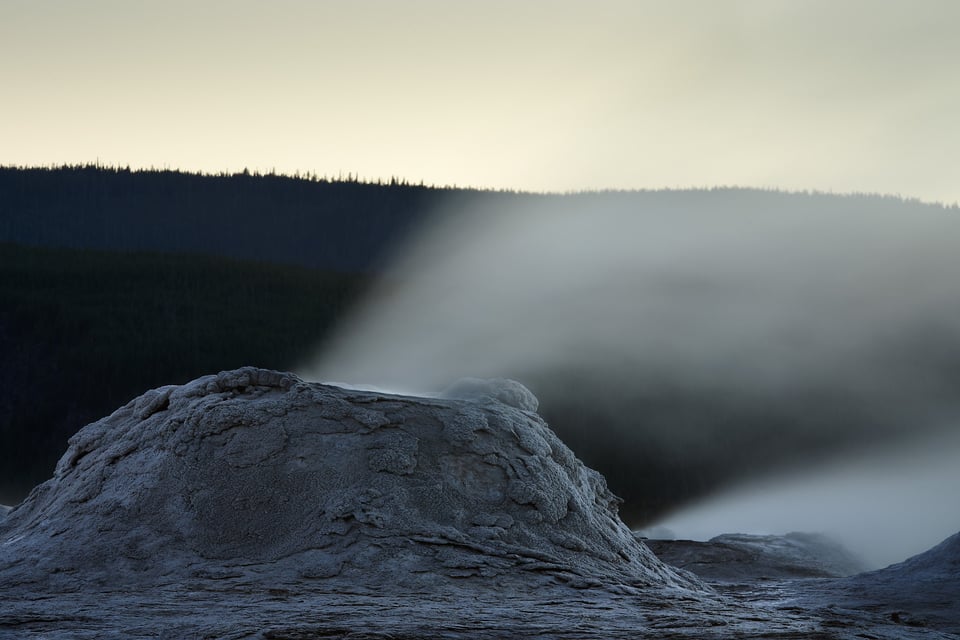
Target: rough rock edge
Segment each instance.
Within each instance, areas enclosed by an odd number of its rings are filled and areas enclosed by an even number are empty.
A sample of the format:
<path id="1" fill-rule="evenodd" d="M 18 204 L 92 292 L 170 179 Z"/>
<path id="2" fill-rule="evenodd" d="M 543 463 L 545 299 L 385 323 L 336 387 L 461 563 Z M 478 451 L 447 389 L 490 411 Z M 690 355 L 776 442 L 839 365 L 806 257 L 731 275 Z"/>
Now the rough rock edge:
<path id="1" fill-rule="evenodd" d="M 821 534 L 793 532 L 783 535 L 722 534 L 705 542 L 686 540 L 650 540 L 641 538 L 660 559 L 669 564 L 689 570 L 710 583 L 722 582 L 737 583 L 755 580 L 783 579 L 836 578 L 857 574 L 864 570 L 864 564 L 842 545 Z"/>
<path id="2" fill-rule="evenodd" d="M 953 598 L 960 602 L 960 531 L 930 549 L 900 562 L 881 569 L 852 576 L 836 582 L 858 597 L 882 599 L 889 599 L 891 595 L 913 599 L 921 586 L 929 591 L 936 591 L 944 598 Z"/>
<path id="3" fill-rule="evenodd" d="M 489 379 L 471 378 L 462 378 L 448 387 L 439 396 L 443 398 L 485 401 L 497 401 L 520 410 L 535 412 L 539 406 L 539 401 L 533 393 L 520 383 L 513 380 L 496 378 Z"/>
<path id="4" fill-rule="evenodd" d="M 960 550 L 960 532 L 930 549 L 899 563 L 877 570 L 838 579 L 812 581 L 796 584 L 796 603 L 812 610 L 822 607 L 824 602 L 829 602 L 829 613 L 861 617 L 866 612 L 906 632 L 911 629 L 937 637 L 939 633 L 947 633 L 952 638 L 960 638 Z"/>

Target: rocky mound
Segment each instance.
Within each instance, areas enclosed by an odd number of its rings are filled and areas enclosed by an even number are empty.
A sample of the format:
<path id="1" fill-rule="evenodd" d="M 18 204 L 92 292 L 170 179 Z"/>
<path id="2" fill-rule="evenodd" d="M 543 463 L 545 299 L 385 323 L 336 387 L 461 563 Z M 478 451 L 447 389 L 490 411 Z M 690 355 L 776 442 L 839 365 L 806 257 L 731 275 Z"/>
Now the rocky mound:
<path id="1" fill-rule="evenodd" d="M 647 546 L 664 562 L 690 571 L 708 581 L 741 583 L 769 579 L 818 578 L 851 576 L 864 570 L 860 561 L 841 545 L 820 534 L 794 532 L 782 535 L 723 534 L 705 542 L 685 540 L 645 540 Z"/>
<path id="2" fill-rule="evenodd" d="M 908 559 L 901 563 L 895 564 L 883 569 L 858 576 L 858 580 L 875 583 L 895 583 L 908 582 L 914 584 L 936 585 L 941 589 L 960 595 L 960 532 L 950 537 L 931 549 Z"/>
<path id="3" fill-rule="evenodd" d="M 276 584 L 324 579 L 408 591 L 471 578 L 469 584 L 601 586 L 616 591 L 669 587 L 701 592 L 706 588 L 693 576 L 667 567 L 636 539 L 617 516 L 617 501 L 599 474 L 583 466 L 534 411 L 537 400 L 519 383 L 470 380 L 451 388 L 449 396 L 430 399 L 385 395 L 304 382 L 291 374 L 247 368 L 151 391 L 74 435 L 54 474 L 0 520 L 0 584 L 31 585 L 62 592 L 81 585 L 176 584 L 188 578 Z"/>
<path id="4" fill-rule="evenodd" d="M 839 582 L 830 589 L 835 602 L 852 609 L 882 610 L 894 622 L 911 626 L 936 628 L 960 635 L 960 533 L 956 533 L 933 548 L 899 563 L 880 570 L 860 574 Z"/>

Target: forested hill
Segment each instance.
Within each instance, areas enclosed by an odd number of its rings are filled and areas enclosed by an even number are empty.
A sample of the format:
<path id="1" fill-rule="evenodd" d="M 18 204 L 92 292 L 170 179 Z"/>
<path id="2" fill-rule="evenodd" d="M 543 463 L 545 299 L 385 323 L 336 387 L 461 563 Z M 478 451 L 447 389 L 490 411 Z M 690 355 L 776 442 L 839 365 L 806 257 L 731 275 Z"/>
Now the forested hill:
<path id="1" fill-rule="evenodd" d="M 136 171 L 89 166 L 50 168 L 0 168 L 0 398 L 0 503 L 18 502 L 33 485 L 47 478 L 72 433 L 148 389 L 247 364 L 289 370 L 323 339 L 390 256 L 390 252 L 427 217 L 460 210 L 481 199 L 525 198 L 521 195 L 411 185 L 394 179 L 386 184 L 258 174 L 202 175 L 170 171 Z"/>
<path id="2" fill-rule="evenodd" d="M 839 196 L 817 193 L 791 194 L 776 191 L 732 188 L 681 190 L 585 192 L 574 195 L 549 195 L 414 185 L 396 179 L 385 183 L 267 174 L 197 174 L 165 170 L 133 170 L 85 165 L 50 168 L 0 167 L 0 242 L 38 247 L 197 254 L 345 272 L 377 272 L 388 262 L 394 249 L 429 218 L 488 212 L 568 209 L 589 214 L 599 208 L 674 215 L 689 209 L 709 210 L 720 216 L 739 216 L 742 210 L 781 215 L 821 210 L 868 209 L 878 215 L 888 211 L 925 217 L 932 207 L 898 198 L 870 196 Z"/>
<path id="3" fill-rule="evenodd" d="M 37 246 L 109 250 L 177 252 L 203 254 L 344 271 L 371 271 L 379 267 L 390 249 L 428 215 L 453 201 L 485 197 L 509 197 L 505 194 L 418 186 L 395 181 L 383 184 L 243 173 L 231 175 L 202 175 L 170 171 L 135 171 L 86 166 L 45 169 L 0 167 L 0 242 Z"/>
<path id="4" fill-rule="evenodd" d="M 151 387 L 187 381 L 204 374 L 250 364 L 279 369 L 294 368 L 319 342 L 366 285 L 368 277 L 213 257 L 158 253 L 32 248 L 0 243 L 0 499 L 0 503 L 18 503 L 30 488 L 49 477 L 70 436 L 86 424 L 108 414 Z"/>

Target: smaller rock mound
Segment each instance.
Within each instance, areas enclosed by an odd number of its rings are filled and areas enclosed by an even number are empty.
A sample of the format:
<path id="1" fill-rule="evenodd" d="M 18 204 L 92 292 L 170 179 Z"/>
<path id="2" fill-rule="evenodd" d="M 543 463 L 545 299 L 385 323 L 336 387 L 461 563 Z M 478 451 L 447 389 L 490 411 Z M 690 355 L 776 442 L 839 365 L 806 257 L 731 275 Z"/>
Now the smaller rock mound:
<path id="1" fill-rule="evenodd" d="M 814 578 L 850 576 L 863 570 L 863 564 L 840 544 L 821 534 L 792 532 L 782 536 L 771 535 L 723 534 L 705 542 L 682 540 L 645 540 L 648 547 L 662 560 L 671 565 L 689 570 L 705 580 L 719 582 L 749 582 L 766 579 Z"/>
<path id="2" fill-rule="evenodd" d="M 533 412 L 537 410 L 539 405 L 538 399 L 522 384 L 513 380 L 497 378 L 493 379 L 462 378 L 444 390 L 440 396 L 444 398 L 474 400 L 494 400 L 515 408 Z"/>
<path id="3" fill-rule="evenodd" d="M 888 587 L 899 592 L 906 593 L 915 590 L 931 591 L 935 590 L 945 595 L 952 594 L 960 599 L 960 532 L 927 551 L 912 557 L 904 561 L 879 570 L 861 574 L 850 579 L 847 583 L 871 591 L 880 591 Z"/>
<path id="4" fill-rule="evenodd" d="M 838 582 L 837 601 L 851 608 L 885 608 L 892 621 L 913 626 L 929 626 L 960 635 L 960 533 L 956 533 L 931 549 L 901 562 L 879 570 L 861 574 Z"/>

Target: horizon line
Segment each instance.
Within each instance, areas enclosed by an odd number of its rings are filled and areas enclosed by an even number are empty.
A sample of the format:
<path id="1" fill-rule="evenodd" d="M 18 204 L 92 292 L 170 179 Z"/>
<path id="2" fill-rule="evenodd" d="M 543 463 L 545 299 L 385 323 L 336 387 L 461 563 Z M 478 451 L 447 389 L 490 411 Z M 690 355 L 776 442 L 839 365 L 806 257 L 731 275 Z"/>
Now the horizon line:
<path id="1" fill-rule="evenodd" d="M 790 189 L 773 186 L 720 185 L 641 187 L 615 187 L 556 190 L 521 189 L 489 186 L 485 187 L 450 184 L 443 185 L 411 180 L 403 177 L 392 175 L 388 178 L 360 176 L 358 171 L 339 172 L 336 176 L 309 171 L 278 172 L 275 168 L 268 169 L 244 167 L 240 170 L 196 170 L 168 167 L 119 165 L 101 163 L 98 159 L 92 162 L 37 165 L 0 163 L 0 170 L 34 171 L 81 170 L 109 171 L 115 173 L 172 174 L 197 177 L 222 178 L 248 177 L 253 178 L 277 178 L 319 184 L 354 184 L 385 187 L 398 186 L 443 191 L 458 191 L 539 196 L 573 196 L 597 194 L 623 194 L 704 192 L 721 191 L 750 191 L 805 196 L 861 197 L 898 200 L 907 203 L 916 203 L 941 207 L 945 209 L 960 209 L 960 201 L 948 202 L 889 192 L 839 191 L 813 188 L 801 189 Z"/>

